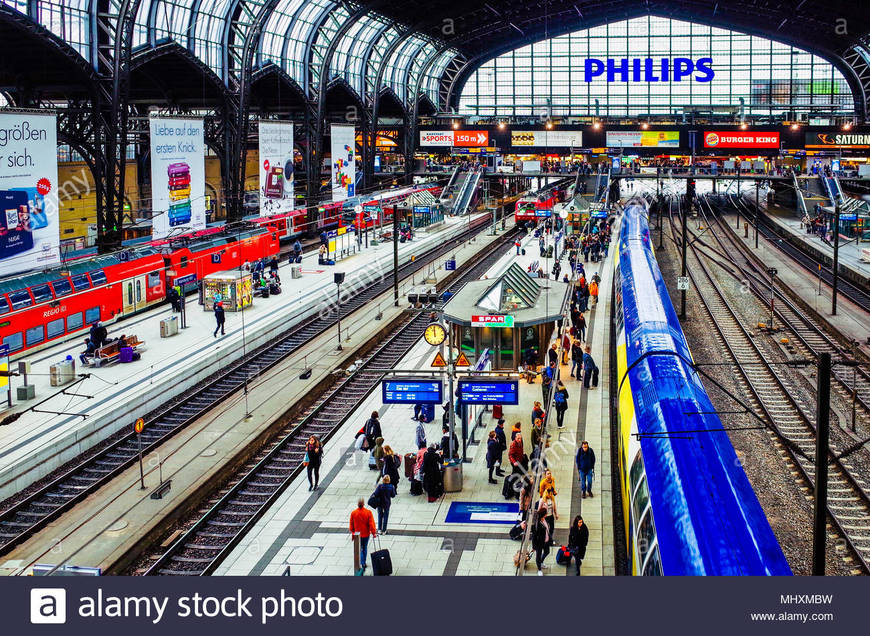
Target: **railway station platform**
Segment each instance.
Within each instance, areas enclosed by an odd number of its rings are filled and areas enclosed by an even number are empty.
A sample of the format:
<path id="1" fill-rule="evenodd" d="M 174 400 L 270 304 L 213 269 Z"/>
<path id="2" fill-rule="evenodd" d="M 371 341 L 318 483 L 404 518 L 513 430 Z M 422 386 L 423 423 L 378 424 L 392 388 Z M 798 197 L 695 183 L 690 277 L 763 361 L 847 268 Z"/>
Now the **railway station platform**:
<path id="1" fill-rule="evenodd" d="M 866 355 L 870 355 L 870 345 L 866 342 L 870 335 L 870 323 L 867 312 L 842 295 L 838 295 L 837 315 L 831 315 L 832 290 L 830 286 L 823 282 L 819 286 L 819 279 L 798 265 L 787 255 L 760 235 L 757 255 L 766 265 L 777 269 L 777 278 L 785 288 L 790 289 L 827 321 L 833 328 L 847 337 L 857 341 L 860 349 Z M 744 236 L 745 219 L 741 215 L 740 228 L 734 235 L 755 253 L 753 228 L 750 223 L 748 236 Z M 722 216 L 723 221 L 732 229 L 736 228 L 737 218 L 734 213 Z M 820 240 L 815 239 L 820 245 L 824 245 Z"/>
<path id="2" fill-rule="evenodd" d="M 308 318 L 330 308 L 337 294 L 332 272 L 345 272 L 342 294 L 348 297 L 370 282 L 392 276 L 393 244 L 389 242 L 366 249 L 331 266 L 317 265 L 317 254 L 303 256 L 302 277 L 294 280 L 286 263 L 280 265 L 282 293 L 265 299 L 255 298 L 253 306 L 240 313 L 226 312 L 226 336 L 214 338 L 215 320 L 211 311 L 204 311 L 193 295 L 187 297 L 187 328 L 172 337 L 160 339 L 160 320 L 173 314 L 168 303 L 108 326 L 111 337 L 135 335 L 146 344 L 139 361 L 96 368 L 83 367 L 79 360 L 83 338 L 62 343 L 28 357 L 32 367 L 27 379 L 35 388 L 36 398 L 16 405 L 2 416 L 21 411 L 20 418 L 0 428 L 0 501 L 12 496 L 151 411 L 163 405 L 242 356 Z M 415 240 L 399 245 L 399 266 L 461 235 L 477 217 L 450 218 L 436 228 L 417 234 Z M 80 382 L 52 388 L 49 379 L 49 366 L 66 358 L 67 354 L 75 359 L 77 375 L 90 374 Z M 420 280 L 425 271 L 403 284 L 403 289 Z M 353 335 L 353 325 L 344 323 L 345 334 Z M 442 270 L 447 254 L 434 264 Z M 22 378 L 12 378 L 13 386 L 20 386 Z M 38 411 L 28 410 L 38 403 Z"/>
<path id="3" fill-rule="evenodd" d="M 257 446 L 267 430 L 278 433 L 295 412 L 296 405 L 327 382 L 336 369 L 350 364 L 360 357 L 360 348 L 370 340 L 386 335 L 389 324 L 405 310 L 405 304 L 395 308 L 390 290 L 343 319 L 353 336 L 343 342 L 343 352 L 336 351 L 336 332 L 331 328 L 250 382 L 247 401 L 241 390 L 161 444 L 155 452 L 145 454 L 144 471 L 145 490 L 140 489 L 139 465 L 135 463 L 62 516 L 0 558 L 0 576 L 23 575 L 36 563 L 62 563 L 102 568 L 104 572 L 119 573 L 132 564 L 123 561 L 140 543 L 141 538 L 156 530 L 164 520 L 180 513 L 177 506 L 195 495 L 198 490 L 224 478 L 229 465 L 237 467 L 239 455 Z M 499 238 L 484 231 L 472 243 L 466 242 L 451 251 L 460 267 Z M 161 478 L 171 482 L 171 490 L 161 499 L 150 498 Z M 310 378 L 299 377 L 305 367 L 313 370 Z M 412 288 L 410 279 L 400 287 L 404 294 Z M 235 329 L 225 338 L 240 337 L 239 330 Z M 211 328 L 201 338 L 212 341 Z M 264 311 L 272 310 L 261 301 Z M 439 242 L 448 235 L 441 233 Z M 444 276 L 443 268 L 437 275 Z"/>
<path id="4" fill-rule="evenodd" d="M 820 260 L 829 266 L 833 259 L 833 246 L 824 241 L 817 235 L 807 233 L 805 228 L 801 227 L 801 220 L 793 211 L 777 206 L 769 206 L 767 210 L 767 216 L 779 229 L 779 234 L 791 242 L 797 242 L 804 245 Z M 838 261 L 844 273 L 852 281 L 863 285 L 865 289 L 870 285 L 870 260 L 870 256 L 865 256 L 862 261 L 862 250 L 870 250 L 870 243 L 852 240 L 844 241 L 842 237 L 838 249 Z"/>
<path id="5" fill-rule="evenodd" d="M 217 575 L 289 576 L 353 575 L 353 546 L 348 529 L 349 516 L 360 498 L 367 500 L 374 489 L 378 472 L 368 469 L 368 454 L 352 449 L 355 435 L 373 410 L 378 410 L 386 444 L 399 455 L 415 451 L 415 423 L 411 406 L 382 404 L 378 390 L 366 399 L 324 449 L 319 490 L 310 493 L 304 473 L 292 483 L 216 571 Z M 502 479 L 489 485 L 485 459 L 487 434 L 497 423 L 487 411 L 474 439 L 485 441 L 468 447 L 469 462 L 463 465 L 463 490 L 446 494 L 431 504 L 425 495 L 412 497 L 402 465 L 396 498 L 392 500 L 387 534 L 379 539 L 380 545 L 390 550 L 395 575 L 481 575 L 514 576 L 513 558 L 521 543 L 507 536 L 513 524 L 509 512 L 517 508 L 515 500 L 508 502 L 502 497 Z M 558 494 L 555 546 L 566 544 L 569 524 L 576 514 L 582 514 L 591 531 L 582 575 L 612 575 L 615 571 L 614 559 L 610 453 L 609 388 L 609 327 L 612 258 L 587 266 L 587 274 L 597 270 L 602 277 L 599 305 L 586 314 L 588 342 L 601 371 L 599 388 L 584 391 L 580 382 L 569 377 L 570 365 L 561 366 L 561 376 L 570 396 L 563 430 L 552 424 L 548 464 L 553 471 Z M 521 421 L 527 454 L 530 450 L 530 414 L 534 401 L 542 399 L 540 381 L 530 384 L 521 379 L 519 406 L 504 406 L 505 430 L 509 441 L 512 423 Z M 578 445 L 585 438 L 597 455 L 593 498 L 581 499 L 574 459 Z M 524 268 L 537 256 L 537 238 L 525 238 L 526 256 L 517 256 L 512 248 L 485 275 L 492 280 L 516 262 Z M 396 368 L 428 370 L 436 350 L 421 340 Z M 424 425 L 428 443 L 441 442 L 442 410 L 436 406 L 435 420 Z M 556 566 L 553 547 L 544 574 L 550 576 L 574 575 L 574 567 Z M 534 557 L 523 571 L 525 576 L 535 576 Z"/>

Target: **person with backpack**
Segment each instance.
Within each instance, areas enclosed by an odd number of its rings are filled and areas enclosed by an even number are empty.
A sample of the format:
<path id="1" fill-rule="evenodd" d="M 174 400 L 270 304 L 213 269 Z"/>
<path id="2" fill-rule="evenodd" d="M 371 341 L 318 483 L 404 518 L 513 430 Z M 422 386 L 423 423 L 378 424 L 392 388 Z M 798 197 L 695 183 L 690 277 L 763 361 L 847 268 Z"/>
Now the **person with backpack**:
<path id="1" fill-rule="evenodd" d="M 381 475 L 390 478 L 390 482 L 394 488 L 398 488 L 400 479 L 399 467 L 401 466 L 401 457 L 395 454 L 393 450 L 388 444 L 383 447 L 384 453 L 383 462 L 383 466 L 381 470 Z"/>
<path id="2" fill-rule="evenodd" d="M 380 480 L 380 477 L 383 473 L 384 460 L 385 454 L 384 441 L 384 437 L 378 437 L 374 448 L 372 454 L 375 461 L 375 465 L 378 472 L 378 478 L 376 482 Z"/>
<path id="3" fill-rule="evenodd" d="M 591 489 L 594 474 L 594 470 L 596 459 L 594 451 L 592 450 L 587 441 L 584 440 L 581 445 L 576 454 L 575 461 L 578 471 L 582 494 L 582 498 L 593 497 Z"/>
<path id="4" fill-rule="evenodd" d="M 557 414 L 557 427 L 561 429 L 563 426 L 564 415 L 568 408 L 567 399 L 569 396 L 565 386 L 560 379 L 557 383 L 554 395 L 554 404 Z"/>
<path id="5" fill-rule="evenodd" d="M 582 561 L 585 555 L 589 537 L 589 531 L 581 515 L 577 515 L 573 521 L 569 533 L 569 538 L 567 547 L 575 561 L 576 575 L 580 577 L 580 570 Z"/>
<path id="6" fill-rule="evenodd" d="M 583 380 L 583 385 L 585 389 L 596 388 L 598 384 L 598 380 L 599 370 L 594 360 L 591 355 L 591 346 L 587 345 L 583 356 L 583 371 L 584 375 Z"/>
<path id="7" fill-rule="evenodd" d="M 393 484 L 390 475 L 384 475 L 382 482 L 377 486 L 370 499 L 370 503 L 375 503 L 378 514 L 377 530 L 383 535 L 387 535 L 387 527 L 391 503 L 391 499 L 397 495 L 396 488 Z"/>
<path id="8" fill-rule="evenodd" d="M 379 419 L 379 415 L 378 411 L 373 411 L 370 418 L 367 421 L 364 429 L 366 438 L 363 450 L 372 451 L 375 446 L 377 438 L 382 437 L 382 431 Z"/>

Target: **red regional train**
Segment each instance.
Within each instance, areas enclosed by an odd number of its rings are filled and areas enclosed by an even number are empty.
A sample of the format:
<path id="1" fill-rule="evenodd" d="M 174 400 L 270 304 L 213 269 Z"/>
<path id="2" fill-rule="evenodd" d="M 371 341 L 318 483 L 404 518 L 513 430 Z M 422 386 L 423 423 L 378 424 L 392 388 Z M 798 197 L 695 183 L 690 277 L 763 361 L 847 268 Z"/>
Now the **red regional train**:
<path id="1" fill-rule="evenodd" d="M 208 232 L 205 236 L 159 241 L 112 254 L 74 260 L 59 267 L 21 276 L 9 276 L 0 281 L 0 344 L 8 345 L 10 355 L 16 356 L 25 351 L 38 349 L 86 330 L 97 320 L 107 323 L 134 314 L 165 300 L 167 287 L 181 283 L 186 292 L 196 287 L 196 282 L 211 273 L 238 268 L 245 262 L 279 255 L 279 240 L 275 232 L 258 228 L 235 232 Z"/>
<path id="2" fill-rule="evenodd" d="M 553 207 L 559 200 L 557 195 L 553 190 L 542 194 L 526 196 L 516 201 L 515 214 L 515 221 L 518 222 L 528 221 L 537 222 L 552 215 Z"/>

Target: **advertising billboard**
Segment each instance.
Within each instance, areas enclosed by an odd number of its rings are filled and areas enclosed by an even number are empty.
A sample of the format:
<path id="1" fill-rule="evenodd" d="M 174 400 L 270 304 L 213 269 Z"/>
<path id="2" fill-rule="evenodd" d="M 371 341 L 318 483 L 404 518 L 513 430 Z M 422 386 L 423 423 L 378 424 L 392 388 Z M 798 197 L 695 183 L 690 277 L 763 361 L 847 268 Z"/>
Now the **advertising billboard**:
<path id="1" fill-rule="evenodd" d="M 442 131 L 420 131 L 420 146 L 459 147 L 485 147 L 489 145 L 489 135 L 488 131 L 482 130 L 473 130 L 469 131 L 459 130 L 446 130 Z"/>
<path id="2" fill-rule="evenodd" d="M 608 148 L 635 147 L 647 147 L 651 148 L 674 147 L 679 147 L 680 143 L 680 135 L 679 131 L 608 131 L 606 134 L 606 145 Z"/>
<path id="3" fill-rule="evenodd" d="M 713 131 L 704 131 L 704 148 L 760 148 L 779 149 L 780 145 L 780 136 L 779 132 Z"/>
<path id="4" fill-rule="evenodd" d="M 294 210 L 294 163 L 293 140 L 294 131 L 292 122 L 260 120 L 259 125 L 259 170 L 260 216 L 268 216 Z"/>
<path id="5" fill-rule="evenodd" d="M 815 132 L 807 132 L 805 139 L 805 148 L 810 149 L 870 149 L 870 133 L 837 133 Z"/>
<path id="6" fill-rule="evenodd" d="M 2 208 L 0 215 L 0 275 L 7 275 L 60 263 L 57 167 L 57 124 L 55 114 L 17 112 L 0 114 L 0 201 Z"/>
<path id="7" fill-rule="evenodd" d="M 356 133 L 354 125 L 331 124 L 331 181 L 332 201 L 337 202 L 355 196 L 355 182 L 356 178 L 355 161 L 355 143 Z"/>
<path id="8" fill-rule="evenodd" d="M 167 118 L 152 116 L 149 121 L 151 140 L 152 216 L 152 237 L 156 239 L 206 228 L 204 140 L 203 119 Z"/>
<path id="9" fill-rule="evenodd" d="M 582 131 L 515 130 L 511 132 L 511 145 L 517 147 L 553 147 L 578 148 L 582 147 Z"/>

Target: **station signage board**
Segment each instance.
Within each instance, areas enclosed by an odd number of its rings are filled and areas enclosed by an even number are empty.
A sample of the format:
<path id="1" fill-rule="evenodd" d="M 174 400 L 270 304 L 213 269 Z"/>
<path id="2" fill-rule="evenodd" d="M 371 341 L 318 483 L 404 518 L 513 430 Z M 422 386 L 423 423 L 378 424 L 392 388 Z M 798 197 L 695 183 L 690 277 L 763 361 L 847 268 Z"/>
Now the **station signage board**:
<path id="1" fill-rule="evenodd" d="M 680 143 L 680 135 L 679 131 L 644 131 L 606 131 L 606 144 L 607 148 L 641 147 L 657 148 L 668 147 L 679 147 Z"/>
<path id="2" fill-rule="evenodd" d="M 870 149 L 870 133 L 831 133 L 807 132 L 805 139 L 805 148 L 810 149 Z"/>
<path id="3" fill-rule="evenodd" d="M 704 131 L 704 148 L 760 148 L 779 149 L 780 145 L 780 136 L 779 132 L 773 132 L 719 131 Z"/>
<path id="4" fill-rule="evenodd" d="M 509 328 L 514 326 L 514 317 L 511 315 L 472 315 L 471 320 L 471 326 L 476 327 L 500 327 Z"/>
<path id="5" fill-rule="evenodd" d="M 461 147 L 489 147 L 489 133 L 485 130 L 446 130 L 442 131 L 420 131 L 420 146 Z"/>
<path id="6" fill-rule="evenodd" d="M 382 381 L 382 403 L 387 404 L 439 404 L 443 402 L 443 382 L 439 379 L 425 379 L 413 378 L 407 379 L 393 378 Z"/>
<path id="7" fill-rule="evenodd" d="M 517 147 L 564 147 L 568 148 L 573 147 L 578 148 L 582 147 L 582 131 L 522 130 L 515 130 L 511 132 L 511 145 Z"/>
<path id="8" fill-rule="evenodd" d="M 488 404 L 515 405 L 519 404 L 519 395 L 518 380 L 468 378 L 464 379 L 460 378 L 458 384 L 459 402 L 463 404 Z"/>

